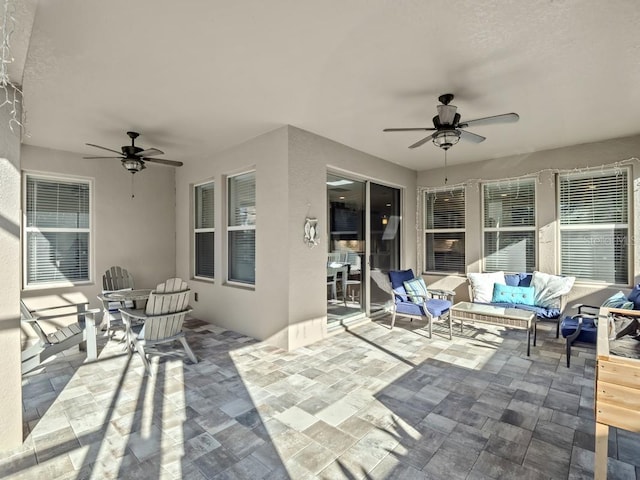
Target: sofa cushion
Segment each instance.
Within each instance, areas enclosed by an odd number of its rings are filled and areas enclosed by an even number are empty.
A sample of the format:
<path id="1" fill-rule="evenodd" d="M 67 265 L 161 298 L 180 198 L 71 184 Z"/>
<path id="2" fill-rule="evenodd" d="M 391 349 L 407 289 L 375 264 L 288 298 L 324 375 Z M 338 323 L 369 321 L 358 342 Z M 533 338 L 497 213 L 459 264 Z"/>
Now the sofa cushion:
<path id="1" fill-rule="evenodd" d="M 492 301 L 494 285 L 495 283 L 505 285 L 505 276 L 503 271 L 487 273 L 468 273 L 467 277 L 471 285 L 473 298 L 472 299 L 473 302 L 482 303 L 489 303 Z"/>
<path id="2" fill-rule="evenodd" d="M 506 285 L 512 286 L 516 286 L 529 287 L 530 285 L 532 275 L 527 273 L 517 273 L 513 274 L 505 274 L 505 281 Z"/>
<path id="3" fill-rule="evenodd" d="M 485 304 L 505 308 L 514 308 L 521 309 L 534 312 L 537 318 L 542 319 L 553 319 L 558 318 L 561 312 L 559 308 L 549 308 L 541 307 L 533 305 L 527 305 L 510 303 L 504 302 L 484 302 Z"/>
<path id="4" fill-rule="evenodd" d="M 531 285 L 535 290 L 535 305 L 547 308 L 560 308 L 560 297 L 569 293 L 575 281 L 575 277 L 566 277 L 548 274 L 536 271 L 532 275 Z"/>
<path id="5" fill-rule="evenodd" d="M 496 283 L 494 285 L 494 289 L 492 299 L 492 303 L 496 302 L 504 302 L 516 304 L 530 305 L 534 305 L 535 297 L 535 289 L 532 287 L 525 287 L 504 285 Z"/>

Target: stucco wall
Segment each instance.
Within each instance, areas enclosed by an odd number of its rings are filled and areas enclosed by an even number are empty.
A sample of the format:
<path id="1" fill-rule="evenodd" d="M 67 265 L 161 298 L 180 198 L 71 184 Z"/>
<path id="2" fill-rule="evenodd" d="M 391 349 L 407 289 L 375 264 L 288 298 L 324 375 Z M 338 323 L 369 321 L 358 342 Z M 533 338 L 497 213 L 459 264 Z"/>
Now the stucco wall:
<path id="1" fill-rule="evenodd" d="M 303 227 L 306 216 L 318 217 L 320 234 L 325 237 L 327 208 L 326 176 L 328 167 L 402 188 L 405 194 L 403 235 L 404 239 L 403 265 L 415 267 L 415 172 L 294 127 L 285 126 L 220 153 L 187 165 L 177 172 L 177 243 L 176 260 L 178 274 L 190 280 L 191 288 L 199 293 L 199 301 L 194 303 L 194 316 L 291 350 L 326 336 L 326 238 L 322 238 L 318 246 L 310 250 L 303 242 Z M 226 264 L 224 196 L 226 175 L 243 171 L 255 167 L 257 204 L 256 237 L 256 288 L 242 288 L 225 284 Z M 216 236 L 215 245 L 216 281 L 208 282 L 192 278 L 191 185 L 213 179 L 216 185 Z"/>
<path id="2" fill-rule="evenodd" d="M 193 315 L 198 318 L 259 339 L 273 338 L 273 342 L 286 348 L 286 328 L 288 316 L 287 292 L 288 264 L 287 259 L 288 237 L 283 228 L 288 206 L 287 181 L 287 128 L 280 128 L 220 153 L 185 163 L 176 176 L 176 214 L 177 221 L 176 260 L 178 276 L 189 280 L 190 288 L 198 294 L 198 301 L 192 301 Z M 256 277 L 255 288 L 230 285 L 225 282 L 227 269 L 226 226 L 226 176 L 244 172 L 256 170 Z M 193 279 L 192 210 L 192 185 L 210 180 L 215 181 L 215 281 Z"/>
<path id="3" fill-rule="evenodd" d="M 0 108 L 0 262 L 2 274 L 0 278 L 0 350 L 2 354 L 0 365 L 0 424 L 0 451 L 20 445 L 23 437 L 22 426 L 22 409 L 20 339 L 20 314 L 19 310 L 20 288 L 20 194 L 20 128 L 14 133 L 9 130 L 9 108 Z"/>
<path id="4" fill-rule="evenodd" d="M 93 247 L 92 280 L 91 284 L 60 288 L 26 288 L 21 294 L 29 306 L 49 305 L 69 299 L 76 301 L 89 301 L 92 306 L 99 306 L 96 296 L 102 291 L 102 274 L 112 265 L 124 266 L 133 275 L 136 288 L 150 288 L 175 275 L 175 168 L 150 164 L 144 171 L 135 174 L 133 186 L 135 198 L 131 198 L 132 186 L 132 175 L 124 169 L 119 161 L 114 159 L 82 159 L 82 154 L 22 145 L 22 171 L 72 175 L 94 179 L 93 202 Z"/>
<path id="5" fill-rule="evenodd" d="M 478 180 L 498 180 L 540 172 L 536 186 L 536 209 L 538 228 L 538 245 L 537 260 L 538 270 L 550 273 L 559 273 L 558 242 L 556 215 L 556 197 L 555 172 L 559 170 L 566 171 L 613 164 L 633 158 L 640 158 L 640 135 L 514 156 L 488 160 L 470 164 L 451 166 L 447 169 L 448 185 L 466 184 L 466 244 L 467 272 L 480 272 L 482 267 L 481 190 Z M 598 305 L 609 296 L 620 290 L 627 291 L 630 286 L 608 285 L 598 285 L 581 282 L 576 284 L 570 295 L 569 304 L 582 303 Z M 458 293 L 456 300 L 466 300 L 468 296 L 465 277 L 454 275 L 424 275 L 428 282 L 436 288 L 452 288 Z M 631 237 L 632 272 L 634 283 L 640 282 L 640 253 L 635 241 L 638 237 L 639 225 L 632 218 Z M 418 183 L 419 187 L 441 187 L 444 176 L 443 168 L 418 172 Z M 638 191 L 640 164 L 633 160 L 632 167 L 634 212 L 640 211 L 640 199 Z"/>

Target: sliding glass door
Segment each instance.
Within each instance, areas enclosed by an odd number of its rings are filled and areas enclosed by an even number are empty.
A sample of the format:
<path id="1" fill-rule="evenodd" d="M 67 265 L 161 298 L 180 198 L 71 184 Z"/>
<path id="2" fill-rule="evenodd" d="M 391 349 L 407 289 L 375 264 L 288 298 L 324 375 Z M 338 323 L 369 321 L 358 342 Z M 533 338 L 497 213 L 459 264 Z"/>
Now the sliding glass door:
<path id="1" fill-rule="evenodd" d="M 348 318 L 363 316 L 365 309 L 364 297 L 362 290 L 362 269 L 365 252 L 365 216 L 366 182 L 328 173 L 327 182 L 328 210 L 328 221 L 329 231 L 328 235 L 327 276 L 327 315 L 329 324 L 342 322 Z"/>
<path id="2" fill-rule="evenodd" d="M 327 177 L 328 218 L 327 285 L 327 314 L 329 325 L 340 324 L 369 315 L 383 309 L 388 300 L 387 295 L 370 277 L 370 272 L 375 269 L 385 273 L 400 266 L 400 227 L 401 221 L 400 190 L 386 186 L 337 174 L 329 173 Z"/>
<path id="3" fill-rule="evenodd" d="M 401 213 L 400 204 L 400 190 L 392 187 L 371 183 L 369 183 L 369 218 L 370 224 L 368 240 L 368 244 L 370 251 L 369 274 L 377 269 L 386 275 L 389 270 L 399 270 L 401 241 L 400 234 Z M 370 277 L 369 314 L 382 310 L 389 299 L 387 294 L 378 286 L 374 279 Z"/>

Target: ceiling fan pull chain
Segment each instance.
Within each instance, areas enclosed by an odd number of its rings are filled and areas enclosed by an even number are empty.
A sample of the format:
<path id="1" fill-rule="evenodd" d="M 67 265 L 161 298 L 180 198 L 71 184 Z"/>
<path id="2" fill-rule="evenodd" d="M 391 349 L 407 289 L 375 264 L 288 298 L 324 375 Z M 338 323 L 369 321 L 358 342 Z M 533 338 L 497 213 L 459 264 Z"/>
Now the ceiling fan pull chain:
<path id="1" fill-rule="evenodd" d="M 445 179 L 444 180 L 445 185 L 446 185 L 448 180 L 447 175 L 447 150 L 445 150 L 444 153 L 445 157 L 444 168 Z"/>
<path id="2" fill-rule="evenodd" d="M 131 175 L 131 198 L 133 199 L 135 197 L 134 192 L 134 175 Z"/>

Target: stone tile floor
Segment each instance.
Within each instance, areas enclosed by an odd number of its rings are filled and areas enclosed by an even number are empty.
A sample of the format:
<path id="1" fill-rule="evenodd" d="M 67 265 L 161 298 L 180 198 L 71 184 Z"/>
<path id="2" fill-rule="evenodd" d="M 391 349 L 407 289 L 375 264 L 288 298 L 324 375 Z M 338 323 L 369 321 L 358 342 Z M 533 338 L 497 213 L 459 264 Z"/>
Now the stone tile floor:
<path id="1" fill-rule="evenodd" d="M 571 479 L 592 478 L 594 440 L 593 403 L 594 351 L 591 346 L 575 348 L 571 369 L 566 369 L 562 339 L 556 340 L 552 324 L 540 324 L 537 348 L 526 358 L 525 333 L 484 325 L 468 326 L 448 341 L 444 327 L 434 326 L 434 339 L 428 338 L 423 324 L 399 320 L 391 332 L 388 317 L 340 333 L 317 344 L 288 353 L 242 335 L 195 320 L 187 321 L 188 339 L 200 361 L 194 366 L 175 354 L 152 359 L 154 376 L 145 376 L 140 357 L 127 357 L 118 341 L 102 339 L 99 361 L 83 364 L 84 355 L 73 351 L 49 364 L 44 371 L 24 377 L 25 442 L 21 448 L 2 454 L 0 477 L 16 479 L 146 478 L 225 479 L 406 479 Z M 609 479 L 640 478 L 640 435 L 611 428 L 609 449 Z"/>

